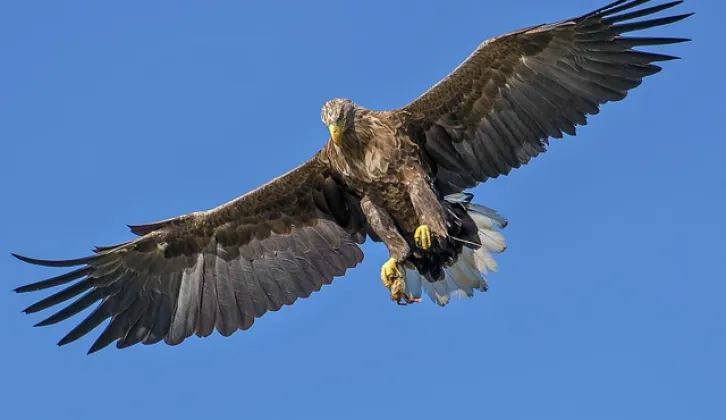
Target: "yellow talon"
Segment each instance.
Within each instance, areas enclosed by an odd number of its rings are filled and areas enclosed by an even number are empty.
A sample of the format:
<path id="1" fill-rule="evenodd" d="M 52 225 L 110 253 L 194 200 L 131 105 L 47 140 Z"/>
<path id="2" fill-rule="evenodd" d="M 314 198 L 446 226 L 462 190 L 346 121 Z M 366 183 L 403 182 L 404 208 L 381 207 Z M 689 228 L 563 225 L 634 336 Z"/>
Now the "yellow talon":
<path id="1" fill-rule="evenodd" d="M 402 272 L 399 270 L 397 262 L 394 258 L 390 258 L 381 268 L 381 279 L 385 287 L 390 289 L 398 280 L 400 282 L 403 276 Z"/>
<path id="2" fill-rule="evenodd" d="M 430 228 L 426 225 L 420 225 L 416 230 L 414 235 L 414 239 L 417 246 L 423 250 L 427 250 L 431 248 L 432 242 L 431 233 Z"/>
<path id="3" fill-rule="evenodd" d="M 399 268 L 397 261 L 393 258 L 391 258 L 381 267 L 381 279 L 385 287 L 389 289 L 390 293 L 390 299 L 400 305 L 405 305 L 420 302 L 420 299 L 409 296 L 405 294 L 405 284 L 403 272 Z"/>
<path id="4" fill-rule="evenodd" d="M 381 279 L 385 287 L 389 289 L 391 299 L 398 302 L 403 298 L 405 288 L 403 274 L 399 268 L 396 259 L 391 258 L 381 267 Z"/>

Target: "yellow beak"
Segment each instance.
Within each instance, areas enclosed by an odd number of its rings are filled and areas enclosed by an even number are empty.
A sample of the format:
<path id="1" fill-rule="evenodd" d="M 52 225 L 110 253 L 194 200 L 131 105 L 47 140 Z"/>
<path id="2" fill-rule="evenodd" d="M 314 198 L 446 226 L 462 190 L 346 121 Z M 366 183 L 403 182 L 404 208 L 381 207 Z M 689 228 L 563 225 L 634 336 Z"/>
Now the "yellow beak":
<path id="1" fill-rule="evenodd" d="M 331 138 L 334 143 L 334 144 L 339 145 L 341 130 L 339 126 L 335 124 L 332 124 L 328 126 L 330 132 Z"/>

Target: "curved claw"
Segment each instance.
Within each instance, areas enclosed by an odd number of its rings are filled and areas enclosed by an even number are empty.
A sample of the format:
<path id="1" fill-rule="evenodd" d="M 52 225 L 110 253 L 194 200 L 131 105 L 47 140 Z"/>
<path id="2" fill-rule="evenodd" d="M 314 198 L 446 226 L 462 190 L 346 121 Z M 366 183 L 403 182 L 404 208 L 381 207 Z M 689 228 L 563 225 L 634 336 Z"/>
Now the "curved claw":
<path id="1" fill-rule="evenodd" d="M 429 250 L 432 245 L 432 239 L 431 232 L 430 228 L 426 225 L 421 225 L 415 230 L 414 237 L 415 242 L 418 247 L 424 250 Z"/>
<path id="2" fill-rule="evenodd" d="M 421 302 L 421 298 L 412 298 L 404 294 L 403 295 L 397 296 L 393 296 L 391 297 L 398 305 L 405 306 L 407 305 Z"/>
<path id="3" fill-rule="evenodd" d="M 411 297 L 405 294 L 405 290 L 406 286 L 404 280 L 404 275 L 398 264 L 397 260 L 391 257 L 381 268 L 381 280 L 385 287 L 389 289 L 390 293 L 390 298 L 399 305 L 406 305 L 420 302 L 420 299 Z"/>

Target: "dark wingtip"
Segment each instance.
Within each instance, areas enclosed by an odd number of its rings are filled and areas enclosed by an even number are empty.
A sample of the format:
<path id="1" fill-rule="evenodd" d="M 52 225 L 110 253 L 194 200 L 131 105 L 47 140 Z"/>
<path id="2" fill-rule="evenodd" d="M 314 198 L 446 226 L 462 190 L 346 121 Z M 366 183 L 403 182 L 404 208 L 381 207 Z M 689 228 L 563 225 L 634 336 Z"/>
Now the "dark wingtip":
<path id="1" fill-rule="evenodd" d="M 690 42 L 693 40 L 690 38 L 686 38 L 674 37 L 670 37 L 672 38 L 668 38 L 670 44 L 674 44 L 681 43 Z"/>
<path id="2" fill-rule="evenodd" d="M 28 262 L 29 258 L 16 253 L 11 253 L 11 257 L 12 256 L 17 259 L 21 261 Z"/>
<path id="3" fill-rule="evenodd" d="M 41 302 L 37 302 L 29 306 L 22 311 L 26 314 L 30 314 L 38 312 L 44 309 L 45 309 L 45 307 L 41 307 Z M 44 322 L 45 321 L 42 321 L 37 324 L 33 326 L 44 326 L 42 325 L 38 325 L 40 324 Z"/>
<path id="4" fill-rule="evenodd" d="M 71 267 L 80 265 L 85 264 L 91 260 L 93 256 L 78 258 L 79 259 L 63 260 L 47 260 L 37 259 L 25 256 L 15 253 L 11 253 L 12 256 L 19 260 L 30 264 L 49 267 Z"/>
<path id="5" fill-rule="evenodd" d="M 674 16 L 673 17 L 669 24 L 672 23 L 678 22 L 694 15 L 696 13 L 694 12 L 688 12 L 690 13 L 685 13 L 680 15 Z"/>
<path id="6" fill-rule="evenodd" d="M 132 233 L 138 236 L 143 236 L 143 233 L 141 233 L 141 229 L 142 230 L 140 225 L 131 225 L 127 224 L 126 226 L 128 227 L 131 232 Z"/>
<path id="7" fill-rule="evenodd" d="M 72 342 L 75 341 L 75 338 L 71 338 L 71 334 L 70 333 L 64 337 L 56 344 L 60 347 Z"/>
<path id="8" fill-rule="evenodd" d="M 161 220 L 145 224 L 133 225 L 126 225 L 131 231 L 134 234 L 138 236 L 143 236 L 154 231 L 161 229 L 173 223 L 180 218 L 168 218 L 170 219 Z"/>
<path id="9" fill-rule="evenodd" d="M 31 291 L 27 284 L 26 286 L 20 286 L 13 289 L 14 292 L 17 293 L 26 293 Z"/>
<path id="10" fill-rule="evenodd" d="M 96 254 L 97 254 L 113 250 L 124 246 L 129 244 L 131 242 L 129 241 L 125 242 L 112 245 L 96 246 L 91 250 Z"/>
<path id="11" fill-rule="evenodd" d="M 695 14 L 695 12 L 688 12 L 690 13 L 679 14 L 681 15 L 676 15 L 664 18 L 660 18 L 664 20 L 662 21 L 669 22 L 666 24 L 669 24 L 677 22 L 687 18 Z"/>
<path id="12" fill-rule="evenodd" d="M 47 321 L 49 320 L 47 319 L 44 320 L 39 322 L 33 325 L 33 327 L 42 327 L 50 325 L 52 325 L 52 323 Z M 29 313 L 24 310 L 23 312 L 27 313 Z"/>
<path id="13" fill-rule="evenodd" d="M 89 265 L 64 274 L 44 280 L 19 287 L 13 290 L 17 293 L 23 293 L 37 291 L 65 284 L 84 276 L 88 275 L 94 270 Z"/>

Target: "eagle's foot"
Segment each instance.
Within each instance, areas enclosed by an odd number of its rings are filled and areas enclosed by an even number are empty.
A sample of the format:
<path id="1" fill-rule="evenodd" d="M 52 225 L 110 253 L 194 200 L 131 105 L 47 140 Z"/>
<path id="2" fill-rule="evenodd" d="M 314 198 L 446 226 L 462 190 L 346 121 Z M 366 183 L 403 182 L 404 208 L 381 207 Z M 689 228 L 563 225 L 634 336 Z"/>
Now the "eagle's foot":
<path id="1" fill-rule="evenodd" d="M 403 274 L 399 267 L 396 259 L 390 258 L 381 268 L 381 280 L 385 287 L 392 291 L 394 287 L 395 288 L 403 287 Z"/>
<path id="2" fill-rule="evenodd" d="M 426 225 L 421 225 L 415 230 L 414 237 L 415 242 L 418 247 L 424 250 L 429 250 L 432 245 L 432 239 L 431 232 L 430 228 Z"/>
<path id="3" fill-rule="evenodd" d="M 413 298 L 405 294 L 405 285 L 403 272 L 400 269 L 396 259 L 391 258 L 381 267 L 381 280 L 385 287 L 389 289 L 390 293 L 390 299 L 400 305 L 404 305 L 421 302 L 421 300 L 417 298 Z"/>

